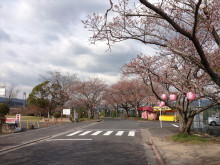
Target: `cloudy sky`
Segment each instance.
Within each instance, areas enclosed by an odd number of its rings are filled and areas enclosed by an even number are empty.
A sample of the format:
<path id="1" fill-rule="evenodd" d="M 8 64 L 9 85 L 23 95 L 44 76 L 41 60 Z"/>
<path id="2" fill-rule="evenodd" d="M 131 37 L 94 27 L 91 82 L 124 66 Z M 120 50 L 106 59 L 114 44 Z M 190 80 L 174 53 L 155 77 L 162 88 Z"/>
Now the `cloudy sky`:
<path id="1" fill-rule="evenodd" d="M 21 91 L 18 97 L 22 98 L 22 93 L 25 92 L 29 94 L 34 86 L 40 83 L 39 80 L 39 75 L 43 74 L 47 71 L 58 71 L 62 73 L 68 73 L 72 74 L 77 73 L 79 78 L 86 79 L 93 77 L 98 77 L 104 80 L 109 84 L 119 81 L 120 75 L 119 67 L 133 58 L 143 49 L 140 43 L 131 41 L 120 43 L 114 46 L 111 52 L 106 52 L 107 48 L 105 42 L 100 42 L 95 45 L 90 45 L 88 41 L 89 36 L 91 36 L 87 29 L 84 29 L 81 20 L 85 19 L 88 14 L 92 14 L 94 12 L 104 12 L 109 6 L 109 0 L 0 0 L 0 84 L 8 85 L 13 84 Z"/>

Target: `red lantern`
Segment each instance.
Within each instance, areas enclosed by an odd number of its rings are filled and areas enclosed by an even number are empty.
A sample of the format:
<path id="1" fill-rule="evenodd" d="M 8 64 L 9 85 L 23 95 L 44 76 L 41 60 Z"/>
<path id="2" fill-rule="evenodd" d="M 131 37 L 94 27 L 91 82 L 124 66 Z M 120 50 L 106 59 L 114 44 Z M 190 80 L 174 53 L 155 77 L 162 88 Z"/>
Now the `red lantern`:
<path id="1" fill-rule="evenodd" d="M 167 97 L 166 94 L 162 94 L 161 97 L 164 101 Z"/>
<path id="2" fill-rule="evenodd" d="M 189 92 L 187 94 L 187 99 L 191 101 L 195 99 L 195 93 Z"/>
<path id="3" fill-rule="evenodd" d="M 176 95 L 174 94 L 170 94 L 170 100 L 172 101 L 176 100 Z"/>

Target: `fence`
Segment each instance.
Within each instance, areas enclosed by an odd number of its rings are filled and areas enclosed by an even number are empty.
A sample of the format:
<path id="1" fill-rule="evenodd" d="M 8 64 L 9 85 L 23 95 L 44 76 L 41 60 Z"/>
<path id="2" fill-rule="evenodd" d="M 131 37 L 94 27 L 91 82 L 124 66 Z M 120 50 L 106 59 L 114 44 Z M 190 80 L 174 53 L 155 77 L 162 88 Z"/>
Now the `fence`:
<path id="1" fill-rule="evenodd" d="M 220 136 L 220 125 L 213 126 L 209 125 L 208 121 L 208 117 L 213 117 L 218 113 L 220 113 L 220 106 L 215 106 L 199 114 L 194 117 L 193 130 L 194 132 L 205 133 L 212 135 L 219 136 Z"/>

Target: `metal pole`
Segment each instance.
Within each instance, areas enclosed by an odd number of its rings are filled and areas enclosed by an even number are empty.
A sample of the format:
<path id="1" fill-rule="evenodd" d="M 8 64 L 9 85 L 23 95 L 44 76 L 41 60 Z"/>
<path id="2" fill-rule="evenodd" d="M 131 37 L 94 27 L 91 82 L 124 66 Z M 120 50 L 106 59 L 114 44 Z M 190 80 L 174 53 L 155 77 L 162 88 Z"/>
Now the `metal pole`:
<path id="1" fill-rule="evenodd" d="M 23 108 L 27 107 L 26 106 L 26 92 L 24 92 L 23 95 Z"/>
<path id="2" fill-rule="evenodd" d="M 162 120 L 161 111 L 161 107 L 160 109 L 160 126 L 162 129 Z"/>

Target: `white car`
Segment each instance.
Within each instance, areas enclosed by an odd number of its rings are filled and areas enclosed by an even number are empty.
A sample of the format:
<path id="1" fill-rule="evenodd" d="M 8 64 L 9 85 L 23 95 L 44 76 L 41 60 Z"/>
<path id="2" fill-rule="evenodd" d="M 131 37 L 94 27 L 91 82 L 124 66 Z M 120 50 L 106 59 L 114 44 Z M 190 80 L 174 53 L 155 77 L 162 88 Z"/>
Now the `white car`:
<path id="1" fill-rule="evenodd" d="M 213 126 L 218 125 L 220 125 L 220 113 L 218 113 L 213 117 L 208 117 L 208 124 Z"/>

